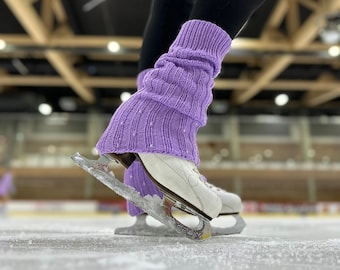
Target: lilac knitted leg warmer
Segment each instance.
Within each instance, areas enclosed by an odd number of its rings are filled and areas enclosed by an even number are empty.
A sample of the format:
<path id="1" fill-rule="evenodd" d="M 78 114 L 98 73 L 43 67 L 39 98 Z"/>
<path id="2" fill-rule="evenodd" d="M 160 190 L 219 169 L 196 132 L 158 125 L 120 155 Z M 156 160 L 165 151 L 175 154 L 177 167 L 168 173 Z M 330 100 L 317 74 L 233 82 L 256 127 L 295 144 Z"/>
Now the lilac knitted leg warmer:
<path id="1" fill-rule="evenodd" d="M 136 160 L 130 166 L 130 167 L 125 170 L 124 175 L 124 183 L 136 189 L 143 197 L 147 195 L 151 195 L 152 196 L 156 195 L 161 198 L 164 196 L 146 174 L 140 162 Z M 126 201 L 127 209 L 129 215 L 134 216 L 144 214 L 144 211 L 137 207 L 130 201 Z M 137 88 L 140 89 L 144 86 L 143 80 L 145 75 L 150 69 L 146 69 L 139 73 L 137 79 Z"/>
<path id="2" fill-rule="evenodd" d="M 198 128 L 206 124 L 207 116 L 206 111 L 212 99 L 213 80 L 219 72 L 222 60 L 230 48 L 231 40 L 228 34 L 215 24 L 209 22 L 197 20 L 192 20 L 185 23 L 182 27 L 179 34 L 167 53 L 162 55 L 156 63 L 155 68 L 150 70 L 144 77 L 144 87 L 118 108 L 112 117 L 110 123 L 97 144 L 97 148 L 100 154 L 109 153 L 124 153 L 128 152 L 139 153 L 162 153 L 190 160 L 196 164 L 200 163 L 196 141 L 196 136 Z"/>
<path id="3" fill-rule="evenodd" d="M 139 192 L 142 197 L 149 195 L 153 196 L 156 195 L 162 198 L 163 194 L 159 190 L 146 174 L 140 162 L 138 161 L 134 161 L 129 168 L 125 170 L 124 179 L 125 184 L 133 187 Z M 137 207 L 131 202 L 127 200 L 127 209 L 128 213 L 132 216 L 136 216 L 144 213 L 144 211 Z"/>

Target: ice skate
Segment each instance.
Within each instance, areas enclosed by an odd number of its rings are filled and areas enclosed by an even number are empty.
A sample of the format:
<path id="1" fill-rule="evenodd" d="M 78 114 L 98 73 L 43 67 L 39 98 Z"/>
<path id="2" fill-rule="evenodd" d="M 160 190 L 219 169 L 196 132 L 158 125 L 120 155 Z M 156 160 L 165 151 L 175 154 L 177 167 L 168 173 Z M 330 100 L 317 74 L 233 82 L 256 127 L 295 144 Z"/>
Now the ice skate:
<path id="1" fill-rule="evenodd" d="M 226 191 L 211 184 L 207 183 L 208 187 L 212 189 L 219 196 L 222 201 L 222 208 L 217 219 L 210 221 L 212 229 L 212 236 L 219 236 L 236 234 L 240 234 L 243 230 L 245 228 L 246 224 L 242 217 L 238 214 L 241 210 L 242 203 L 240 198 L 235 194 Z M 174 236 L 176 232 L 164 226 L 153 226 L 147 223 L 147 215 L 143 214 L 136 216 L 136 221 L 132 226 L 128 227 L 115 228 L 115 234 L 122 235 L 133 235 L 156 236 Z"/>
<path id="2" fill-rule="evenodd" d="M 162 212 L 161 216 L 165 218 L 162 222 L 181 234 L 193 239 L 202 240 L 211 236 L 211 227 L 209 221 L 219 215 L 222 207 L 221 199 L 201 181 L 200 176 L 195 170 L 196 166 L 199 162 L 199 153 L 196 141 L 198 129 L 206 124 L 207 118 L 207 110 L 213 98 L 212 91 L 214 80 L 220 71 L 222 60 L 231 47 L 231 39 L 227 32 L 213 23 L 194 19 L 183 24 L 176 38 L 170 47 L 167 53 L 161 55 L 152 69 L 148 71 L 143 80 L 143 87 L 117 108 L 104 132 L 95 146 L 102 157 L 109 160 L 114 158 L 127 168 L 136 157 L 140 161 L 145 171 L 164 196 L 163 203 L 157 203 Z M 128 200 L 133 202 L 145 212 L 160 220 L 160 212 L 156 211 L 151 214 L 154 203 L 143 205 L 143 202 L 150 202 L 149 196 L 142 196 L 136 191 L 131 196 L 123 195 L 127 192 L 118 193 L 117 188 L 113 190 Z M 199 225 L 192 229 L 179 222 L 171 213 L 172 208 L 176 208 L 199 217 Z M 88 169 L 90 173 L 94 171 L 98 178 L 104 179 L 107 185 L 107 174 L 114 180 L 125 186 L 105 171 L 109 171 L 109 162 L 101 160 L 90 164 L 96 170 Z M 103 167 L 102 171 L 97 169 Z"/>
<path id="3" fill-rule="evenodd" d="M 239 215 L 242 207 L 242 201 L 238 195 L 228 192 L 209 183 L 203 175 L 200 175 L 200 180 L 207 183 L 206 184 L 209 188 L 219 196 L 222 202 L 222 208 L 219 214 L 219 217 L 212 220 L 211 222 L 213 235 L 225 235 L 241 233 L 245 226 L 245 223 Z M 155 227 L 152 222 L 146 222 L 145 213 L 131 202 L 127 201 L 127 211 L 132 217 L 136 217 L 135 224 L 129 227 L 115 229 L 115 234 L 126 235 L 143 235 L 167 235 L 169 236 L 174 235 L 174 231 L 168 232 L 166 230 L 167 228 L 163 225 L 164 233 L 159 226 Z M 136 160 L 125 170 L 124 177 L 124 183 L 139 191 L 142 196 L 150 195 L 162 198 L 162 194 L 152 182 L 145 172 L 140 162 Z M 195 166 L 194 170 L 199 174 L 199 173 Z M 187 215 L 182 215 L 185 219 Z M 153 220 L 148 217 L 148 221 Z"/>
<path id="4" fill-rule="evenodd" d="M 189 175 L 188 180 L 196 188 L 196 193 L 189 191 L 192 187 L 183 190 L 184 198 L 189 197 L 190 202 L 183 200 L 182 195 L 177 187 L 172 186 L 165 182 L 170 179 L 161 182 L 155 181 L 159 188 L 164 192 L 164 196 L 163 200 L 156 196 L 155 197 L 149 196 L 141 197 L 139 193 L 131 187 L 125 185 L 116 178 L 111 168 L 114 161 L 113 157 L 108 155 L 103 155 L 97 160 L 89 160 L 77 153 L 72 155 L 72 159 L 81 167 L 95 177 L 104 184 L 126 199 L 131 201 L 148 214 L 165 225 L 169 227 L 178 233 L 187 237 L 193 240 L 203 240 L 211 237 L 212 233 L 209 221 L 213 218 L 217 216 L 221 209 L 221 200 L 200 181 L 193 180 Z M 148 154 L 143 154 L 137 157 L 142 161 L 144 166 L 148 169 L 148 174 L 154 179 L 159 177 L 158 173 L 164 174 L 164 170 L 159 170 L 158 166 L 154 166 L 155 162 L 154 158 L 163 158 L 163 162 L 169 165 L 172 161 L 172 156 L 164 160 L 164 155 L 152 155 L 151 159 Z M 190 228 L 183 224 L 173 217 L 172 212 L 172 207 L 182 210 L 198 217 L 200 223 L 194 228 Z M 131 156 L 115 156 L 118 161 L 124 166 L 128 166 L 130 161 L 127 157 L 131 158 Z M 190 161 L 182 172 L 184 175 L 192 170 Z M 170 175 L 177 171 L 171 168 L 169 172 L 170 165 L 167 171 Z M 204 201 L 196 194 L 204 196 Z M 171 192 L 171 188 L 175 189 L 177 193 Z M 150 163 L 155 169 L 150 168 Z M 181 163 L 176 165 L 182 165 Z"/>

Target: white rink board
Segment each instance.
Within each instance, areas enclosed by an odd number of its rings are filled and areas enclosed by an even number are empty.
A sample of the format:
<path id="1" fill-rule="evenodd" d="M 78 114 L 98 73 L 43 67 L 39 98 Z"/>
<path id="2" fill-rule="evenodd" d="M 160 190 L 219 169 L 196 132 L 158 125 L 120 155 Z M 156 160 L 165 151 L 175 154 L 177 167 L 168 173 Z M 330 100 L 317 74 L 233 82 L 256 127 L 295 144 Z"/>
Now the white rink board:
<path id="1" fill-rule="evenodd" d="M 53 216 L 44 215 L 34 216 L 16 216 L 0 220 L 0 270 L 47 269 L 51 270 L 72 269 L 90 270 L 127 269 L 135 270 L 154 269 L 212 270 L 229 269 L 303 269 L 340 269 L 340 218 L 298 217 L 285 218 L 263 217 L 244 217 L 248 225 L 241 235 L 218 237 L 202 242 L 195 242 L 179 237 L 150 237 L 120 236 L 114 235 L 114 228 L 133 224 L 133 219 L 125 215 L 113 216 L 84 216 L 72 217 L 68 216 Z"/>

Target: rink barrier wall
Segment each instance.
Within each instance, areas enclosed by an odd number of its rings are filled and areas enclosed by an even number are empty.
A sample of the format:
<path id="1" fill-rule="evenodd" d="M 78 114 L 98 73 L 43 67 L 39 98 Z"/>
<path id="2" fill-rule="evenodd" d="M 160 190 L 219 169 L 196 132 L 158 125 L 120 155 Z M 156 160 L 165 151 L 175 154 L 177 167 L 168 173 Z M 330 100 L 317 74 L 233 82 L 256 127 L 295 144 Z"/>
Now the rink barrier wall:
<path id="1" fill-rule="evenodd" d="M 92 213 L 122 213 L 126 212 L 126 204 L 124 200 L 118 201 L 103 201 L 89 200 L 85 201 L 51 200 L 13 200 L 8 203 L 8 210 L 12 213 Z M 340 202 L 328 202 L 306 203 L 274 203 L 251 201 L 244 201 L 242 213 L 245 214 L 276 214 L 274 213 L 283 214 L 319 214 L 336 215 L 340 214 Z"/>

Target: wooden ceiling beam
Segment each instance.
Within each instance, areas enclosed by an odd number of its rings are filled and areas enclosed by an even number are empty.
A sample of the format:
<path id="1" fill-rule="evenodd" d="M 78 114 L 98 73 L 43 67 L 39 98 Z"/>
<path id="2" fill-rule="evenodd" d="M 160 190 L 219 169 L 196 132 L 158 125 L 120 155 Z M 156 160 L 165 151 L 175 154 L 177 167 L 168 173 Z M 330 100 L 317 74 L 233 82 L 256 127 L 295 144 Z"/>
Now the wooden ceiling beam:
<path id="1" fill-rule="evenodd" d="M 304 97 L 303 100 L 304 104 L 305 104 L 310 107 L 319 105 L 332 100 L 333 99 L 338 98 L 340 95 L 340 87 L 334 87 L 334 88 L 326 92 L 319 93 L 311 92 L 307 93 Z M 340 9 L 340 1 L 338 0 L 327 0 L 323 1 L 320 9 L 326 14 L 330 12 L 334 12 L 335 10 Z M 336 79 L 331 75 L 327 75 L 327 73 L 324 77 L 324 75 L 320 76 L 319 81 L 330 83 L 334 82 Z M 296 45 L 300 45 L 299 44 L 299 38 L 297 35 L 296 40 Z M 312 33 L 319 30 L 318 29 L 313 29 L 315 30 L 310 30 Z M 315 22 L 320 18 L 315 16 Z"/>
<path id="2" fill-rule="evenodd" d="M 68 23 L 68 19 L 67 14 L 61 1 L 62 0 L 52 0 L 52 9 L 54 13 L 58 25 L 53 34 L 53 36 L 58 36 L 60 39 L 60 36 L 73 36 L 73 34 L 74 34 L 72 29 Z"/>
<path id="3" fill-rule="evenodd" d="M 333 75 L 329 74 L 322 74 L 319 78 L 317 82 L 319 83 L 323 83 L 323 85 L 318 85 L 318 87 L 313 89 L 318 90 L 316 91 L 308 91 L 304 97 L 303 102 L 306 106 L 311 107 L 317 106 L 336 98 L 340 96 L 340 86 L 338 85 L 333 85 L 336 80 L 336 79 Z M 330 87 L 328 87 L 325 92 L 325 88 L 324 85 L 328 85 Z M 331 87 L 331 89 L 328 88 Z"/>
<path id="4" fill-rule="evenodd" d="M 233 98 L 233 102 L 237 104 L 242 104 L 248 101 L 258 93 L 259 93 L 264 86 L 276 77 L 291 64 L 294 60 L 294 55 L 285 55 L 274 59 L 269 65 L 264 66 L 264 67 L 255 81 L 249 88 L 242 91 L 238 91 L 234 93 Z M 306 47 L 310 43 L 311 43 L 318 34 L 318 29 L 316 25 L 317 20 L 331 10 L 333 10 L 339 6 L 339 0 L 326 0 L 326 3 L 323 3 L 322 7 L 313 13 L 312 13 L 295 33 L 291 39 L 291 47 L 294 49 L 302 49 Z"/>
<path id="5" fill-rule="evenodd" d="M 299 6 L 297 0 L 287 0 L 289 8 L 288 6 L 288 8 L 286 22 L 286 26 L 288 34 L 289 37 L 293 36 L 299 28 L 300 24 Z"/>
<path id="6" fill-rule="evenodd" d="M 237 38 L 232 42 L 232 46 L 231 48 L 235 50 L 239 50 L 260 51 L 260 52 L 267 51 L 278 51 L 289 52 L 291 51 L 291 47 L 289 42 L 287 41 L 277 42 L 277 40 L 263 40 L 259 39 L 243 38 Z"/>
<path id="7" fill-rule="evenodd" d="M 286 0 L 278 0 L 276 5 L 265 25 L 261 34 L 260 39 L 270 39 L 272 31 L 278 29 L 284 18 L 288 10 L 288 1 Z"/>
<path id="8" fill-rule="evenodd" d="M 62 78 L 58 76 L 43 76 L 25 75 L 27 76 L 19 75 L 8 75 L 4 76 L 0 76 L 0 85 L 13 86 L 42 86 L 63 87 L 67 87 L 68 85 L 66 81 Z"/>
<path id="9" fill-rule="evenodd" d="M 284 90 L 287 91 L 306 91 L 319 93 L 335 89 L 340 88 L 340 81 L 336 80 L 320 80 L 316 82 L 312 80 L 277 80 L 269 83 L 263 87 L 263 90 L 270 91 Z M 1 74 L 0 81 L 0 86 L 26 86 L 59 87 L 68 87 L 68 82 L 63 78 L 58 76 L 18 75 Z M 93 77 L 80 78 L 82 85 L 93 88 L 93 87 L 100 88 L 136 88 L 136 81 L 135 77 L 99 77 L 101 78 Z M 252 85 L 252 80 L 244 78 L 246 79 L 216 79 L 214 89 L 217 90 L 236 89 L 241 90 Z"/>
<path id="10" fill-rule="evenodd" d="M 309 9 L 314 11 L 318 9 L 319 8 L 319 4 L 316 1 L 312 0 L 298 0 L 301 5 Z"/>
<path id="11" fill-rule="evenodd" d="M 74 47 L 81 48 L 106 48 L 108 43 L 111 41 L 115 41 L 120 44 L 121 47 L 131 49 L 139 49 L 142 44 L 142 37 L 132 37 L 110 36 L 89 36 L 83 35 L 81 36 L 67 36 L 63 37 L 53 36 L 49 41 L 49 46 L 56 47 L 69 47 L 76 48 Z"/>
<path id="12" fill-rule="evenodd" d="M 47 45 L 50 35 L 50 33 L 37 13 L 31 4 L 24 1 L 18 0 L 5 0 L 7 5 L 27 32 L 37 44 L 42 45 Z M 81 97 L 87 102 L 92 103 L 95 101 L 95 97 L 91 89 L 87 88 L 81 84 L 76 72 L 65 56 L 60 52 L 51 50 L 47 50 L 45 53 L 47 59 L 57 71 L 69 84 L 72 89 Z"/>
<path id="13" fill-rule="evenodd" d="M 53 29 L 54 19 L 54 17 L 52 9 L 52 0 L 42 0 L 41 11 L 41 18 L 44 23 L 45 26 L 50 33 Z"/>
<path id="14" fill-rule="evenodd" d="M 5 40 L 9 45 L 18 46 L 25 46 L 34 47 L 45 46 L 52 49 L 55 48 L 93 48 L 106 49 L 107 43 L 113 40 L 117 41 L 123 47 L 128 49 L 137 50 L 139 49 L 142 43 L 141 37 L 99 36 L 54 36 L 53 34 L 46 44 L 37 44 L 30 36 L 19 34 L 0 34 L 0 39 Z M 293 48 L 289 41 L 283 41 L 277 42 L 277 40 L 264 40 L 249 38 L 236 38 L 232 44 L 232 50 L 240 50 L 260 52 L 310 52 L 327 51 L 329 45 L 317 41 L 310 44 L 304 48 Z M 130 54 L 132 53 L 130 52 L 124 54 Z M 15 49 L 20 51 L 20 48 Z"/>
<path id="15" fill-rule="evenodd" d="M 60 0 L 52 0 L 52 8 L 55 15 L 58 23 L 61 24 L 65 24 L 68 20 L 68 18 L 65 10 L 63 5 Z"/>
<path id="16" fill-rule="evenodd" d="M 340 97 L 340 87 L 338 87 L 330 91 L 324 92 L 320 94 L 312 92 L 311 91 L 305 100 L 304 99 L 304 104 L 308 106 L 308 107 L 312 107 L 317 106 L 332 100 L 336 98 Z"/>
<path id="17" fill-rule="evenodd" d="M 19 22 L 34 41 L 36 43 L 42 45 L 47 43 L 49 36 L 48 30 L 30 3 L 25 1 L 15 0 L 5 0 L 5 2 L 9 8 L 15 16 Z"/>
<path id="18" fill-rule="evenodd" d="M 293 61 L 293 56 L 287 55 L 288 56 L 283 56 L 275 58 L 271 61 L 263 68 L 255 79 L 251 86 L 244 90 L 239 92 L 235 92 L 233 96 L 233 102 L 237 104 L 241 104 L 246 102 L 254 96 L 272 80 L 285 68 Z"/>

